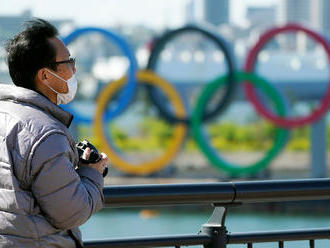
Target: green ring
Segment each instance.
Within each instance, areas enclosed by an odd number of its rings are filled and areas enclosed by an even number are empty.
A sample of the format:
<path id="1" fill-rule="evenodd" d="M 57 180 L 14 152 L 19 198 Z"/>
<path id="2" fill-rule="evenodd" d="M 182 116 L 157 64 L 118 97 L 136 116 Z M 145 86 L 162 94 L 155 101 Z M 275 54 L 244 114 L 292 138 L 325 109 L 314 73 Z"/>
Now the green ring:
<path id="1" fill-rule="evenodd" d="M 208 140 L 203 135 L 201 125 L 201 117 L 204 110 L 209 99 L 221 86 L 225 85 L 228 78 L 227 76 L 223 76 L 214 80 L 203 88 L 201 95 L 199 97 L 192 115 L 192 130 L 193 136 L 201 150 L 205 155 L 211 164 L 212 165 L 227 172 L 232 175 L 245 174 L 252 174 L 268 165 L 271 160 L 279 153 L 286 143 L 289 131 L 282 128 L 276 127 L 275 138 L 272 146 L 269 150 L 265 151 L 265 156 L 256 162 L 243 167 L 232 163 L 229 163 L 222 159 L 218 153 L 211 147 Z M 276 90 L 265 80 L 254 74 L 242 72 L 235 72 L 235 82 L 241 82 L 247 80 L 263 91 L 274 103 L 275 110 L 278 115 L 284 116 L 286 111 L 282 99 Z"/>

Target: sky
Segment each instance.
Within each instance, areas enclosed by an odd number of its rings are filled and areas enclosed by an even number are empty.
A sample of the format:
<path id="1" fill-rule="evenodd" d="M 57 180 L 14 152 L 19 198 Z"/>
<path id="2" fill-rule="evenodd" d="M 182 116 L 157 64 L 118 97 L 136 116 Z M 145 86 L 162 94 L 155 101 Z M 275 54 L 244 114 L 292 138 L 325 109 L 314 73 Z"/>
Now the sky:
<path id="1" fill-rule="evenodd" d="M 0 0 L 0 15 L 18 15 L 27 9 L 32 9 L 33 16 L 48 19 L 56 19 L 67 18 L 74 19 L 77 24 L 83 26 L 90 25 L 109 26 L 120 24 L 142 24 L 154 28 L 173 27 L 182 25 L 185 21 L 185 17 L 184 13 L 186 4 L 191 0 L 92 0 L 58 0 L 54 1 L 48 0 Z M 245 10 L 247 6 L 255 5 L 253 6 L 268 5 L 279 2 L 281 0 L 230 0 L 231 11 L 230 12 L 230 20 L 234 23 L 243 23 Z M 202 5 L 202 0 L 194 0 L 199 10 Z"/>

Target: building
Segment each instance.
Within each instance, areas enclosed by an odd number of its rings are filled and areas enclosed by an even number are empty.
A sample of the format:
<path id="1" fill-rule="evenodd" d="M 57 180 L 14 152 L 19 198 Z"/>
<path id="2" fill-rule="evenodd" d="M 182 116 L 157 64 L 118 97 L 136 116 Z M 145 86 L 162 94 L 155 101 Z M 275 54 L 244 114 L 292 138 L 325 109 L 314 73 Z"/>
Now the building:
<path id="1" fill-rule="evenodd" d="M 281 10 L 282 21 L 285 23 L 298 23 L 312 29 L 317 32 L 330 37 L 330 1 L 328 0 L 283 0 L 283 4 Z M 302 38 L 300 43 L 306 43 L 310 47 L 314 46 L 311 41 L 302 41 L 306 38 Z"/>
<path id="2" fill-rule="evenodd" d="M 17 33 L 22 29 L 22 24 L 27 21 L 35 17 L 32 14 L 31 10 L 25 10 L 21 15 L 13 16 L 0 16 L 0 45 L 3 45 L 3 43 Z M 73 20 L 67 19 L 63 19 L 59 20 L 49 20 L 52 24 L 58 28 L 65 24 L 73 24 Z"/>
<path id="3" fill-rule="evenodd" d="M 320 23 L 322 32 L 329 37 L 330 37 L 330 14 L 329 16 L 330 10 L 330 1 L 328 0 L 322 0 L 320 6 L 321 13 L 318 15 L 322 18 L 321 19 Z"/>
<path id="4" fill-rule="evenodd" d="M 194 0 L 190 0 L 185 7 L 185 19 L 186 23 L 194 23 L 196 20 L 196 13 L 195 15 L 196 6 L 195 6 L 196 4 Z"/>
<path id="5" fill-rule="evenodd" d="M 330 0 L 284 0 L 282 8 L 282 18 L 285 23 L 293 22 L 302 24 L 321 32 L 324 33 L 330 34 Z"/>
<path id="6" fill-rule="evenodd" d="M 284 5 L 284 19 L 286 23 L 292 23 L 292 22 L 296 23 L 300 23 L 307 24 L 311 23 L 311 1 L 309 0 L 285 0 Z"/>
<path id="7" fill-rule="evenodd" d="M 277 10 L 275 6 L 270 6 L 272 7 L 250 7 L 247 9 L 247 13 L 246 16 L 249 21 L 251 26 L 253 27 L 256 26 L 274 26 L 276 22 L 277 14 Z"/>
<path id="8" fill-rule="evenodd" d="M 229 23 L 229 0 L 204 0 L 204 17 L 205 21 L 214 25 L 226 24 Z"/>

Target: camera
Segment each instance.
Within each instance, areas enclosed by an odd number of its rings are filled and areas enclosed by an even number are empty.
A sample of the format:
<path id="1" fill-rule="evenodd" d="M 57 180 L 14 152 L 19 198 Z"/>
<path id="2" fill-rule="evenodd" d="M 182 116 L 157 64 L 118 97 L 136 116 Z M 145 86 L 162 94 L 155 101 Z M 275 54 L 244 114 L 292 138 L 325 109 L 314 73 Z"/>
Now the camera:
<path id="1" fill-rule="evenodd" d="M 101 159 L 101 157 L 98 152 L 96 148 L 87 140 L 84 140 L 76 144 L 76 149 L 77 147 L 79 157 L 79 161 L 86 164 L 95 163 L 99 162 Z M 89 146 L 90 150 L 90 155 L 88 160 L 82 158 L 82 156 L 84 152 Z M 103 172 L 103 177 L 105 177 L 107 175 L 108 171 L 108 167 L 106 166 Z"/>

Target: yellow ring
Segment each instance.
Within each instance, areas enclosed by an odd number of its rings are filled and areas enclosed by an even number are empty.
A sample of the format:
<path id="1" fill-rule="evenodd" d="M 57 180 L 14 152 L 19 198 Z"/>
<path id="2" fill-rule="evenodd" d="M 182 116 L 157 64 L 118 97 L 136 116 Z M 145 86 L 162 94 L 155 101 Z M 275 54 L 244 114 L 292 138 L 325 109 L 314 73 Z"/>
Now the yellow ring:
<path id="1" fill-rule="evenodd" d="M 108 103 L 113 96 L 126 81 L 125 77 L 108 84 L 101 92 L 97 101 L 94 122 L 94 131 L 97 137 L 105 147 L 103 147 L 104 152 L 109 155 L 112 164 L 122 171 L 133 174 L 143 175 L 152 173 L 159 170 L 169 163 L 178 152 L 182 144 L 186 134 L 186 126 L 181 123 L 175 124 L 173 138 L 169 143 L 168 150 L 160 156 L 150 161 L 144 162 L 140 164 L 131 164 L 123 160 L 109 144 L 104 133 L 104 124 L 102 120 L 103 113 Z M 137 79 L 138 83 L 145 83 L 150 84 L 159 88 L 165 93 L 174 108 L 174 111 L 177 117 L 181 118 L 185 117 L 185 110 L 179 95 L 175 89 L 166 81 L 150 71 L 137 71 Z"/>

